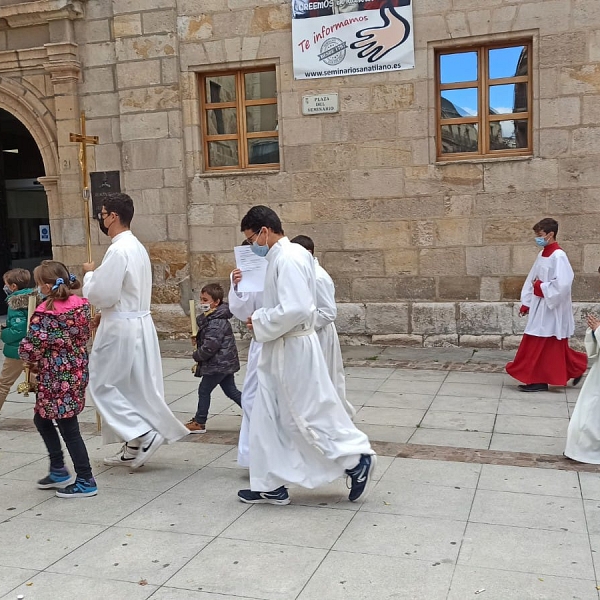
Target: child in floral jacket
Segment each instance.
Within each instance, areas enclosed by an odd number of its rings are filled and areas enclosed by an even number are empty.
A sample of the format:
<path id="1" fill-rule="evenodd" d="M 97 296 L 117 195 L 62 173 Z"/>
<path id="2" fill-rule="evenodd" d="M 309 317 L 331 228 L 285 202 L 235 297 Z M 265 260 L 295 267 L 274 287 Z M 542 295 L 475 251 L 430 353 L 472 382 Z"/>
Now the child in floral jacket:
<path id="1" fill-rule="evenodd" d="M 57 489 L 56 496 L 63 498 L 70 498 L 97 495 L 97 486 L 93 477 L 87 451 L 80 432 L 77 416 L 85 407 L 85 392 L 88 381 L 88 362 L 87 343 L 90 337 L 90 307 L 88 301 L 73 294 L 72 290 L 79 289 L 81 285 L 62 263 L 54 261 L 43 261 L 34 271 L 34 278 L 40 294 L 47 298 L 39 305 L 32 317 L 27 335 L 19 347 L 19 356 L 37 371 L 38 387 L 35 408 L 34 422 L 49 452 L 50 470 L 48 476 L 38 481 L 38 489 Z M 73 462 L 76 473 L 75 481 L 66 469 L 59 436 L 53 423 L 54 419 Z"/>

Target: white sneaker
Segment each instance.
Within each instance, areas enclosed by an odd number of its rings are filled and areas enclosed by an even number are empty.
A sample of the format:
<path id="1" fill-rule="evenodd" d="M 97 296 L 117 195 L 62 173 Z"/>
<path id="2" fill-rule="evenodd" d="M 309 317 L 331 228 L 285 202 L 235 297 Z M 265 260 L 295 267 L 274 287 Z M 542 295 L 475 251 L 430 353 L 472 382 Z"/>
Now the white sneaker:
<path id="1" fill-rule="evenodd" d="M 131 463 L 132 468 L 139 468 L 152 456 L 165 441 L 163 436 L 154 430 L 152 430 L 140 438 L 139 437 L 140 446 L 136 456 Z"/>
<path id="2" fill-rule="evenodd" d="M 131 467 L 133 461 L 137 456 L 140 448 L 129 446 L 126 442 L 122 447 L 120 451 L 114 456 L 104 458 L 103 461 L 104 465 L 111 466 L 124 466 Z"/>

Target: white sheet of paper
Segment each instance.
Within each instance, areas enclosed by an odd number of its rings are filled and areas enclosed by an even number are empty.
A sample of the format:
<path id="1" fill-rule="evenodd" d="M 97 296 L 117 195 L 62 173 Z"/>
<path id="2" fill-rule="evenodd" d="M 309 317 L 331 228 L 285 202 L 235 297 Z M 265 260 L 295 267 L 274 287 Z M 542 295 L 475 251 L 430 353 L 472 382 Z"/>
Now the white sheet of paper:
<path id="1" fill-rule="evenodd" d="M 250 246 L 235 246 L 234 250 L 236 265 L 242 272 L 242 279 L 237 288 L 239 292 L 260 292 L 264 291 L 264 285 L 267 266 L 268 262 L 265 258 L 257 256 L 252 250 Z"/>

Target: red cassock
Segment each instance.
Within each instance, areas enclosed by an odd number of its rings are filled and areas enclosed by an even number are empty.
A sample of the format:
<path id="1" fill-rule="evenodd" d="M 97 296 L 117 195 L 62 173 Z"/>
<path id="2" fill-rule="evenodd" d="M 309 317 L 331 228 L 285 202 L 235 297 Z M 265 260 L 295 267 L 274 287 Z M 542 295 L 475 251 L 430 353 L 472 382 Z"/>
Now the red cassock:
<path id="1" fill-rule="evenodd" d="M 578 352 L 569 347 L 567 338 L 559 340 L 555 337 L 540 337 L 524 334 L 514 360 L 506 365 L 506 370 L 509 375 L 525 384 L 542 383 L 558 386 L 565 386 L 569 380 L 581 376 L 587 368 L 587 357 L 585 353 Z"/>
<path id="2" fill-rule="evenodd" d="M 573 279 L 573 272 L 566 255 L 555 241 L 543 249 L 533 266 L 523 287 L 521 298 L 522 305 L 521 310 L 522 314 L 529 313 L 527 326 L 514 360 L 506 365 L 506 370 L 508 374 L 525 384 L 545 383 L 550 385 L 565 386 L 568 380 L 582 376 L 587 367 L 587 357 L 585 353 L 575 351 L 569 347 L 568 340 L 574 331 L 571 297 L 571 287 Z"/>

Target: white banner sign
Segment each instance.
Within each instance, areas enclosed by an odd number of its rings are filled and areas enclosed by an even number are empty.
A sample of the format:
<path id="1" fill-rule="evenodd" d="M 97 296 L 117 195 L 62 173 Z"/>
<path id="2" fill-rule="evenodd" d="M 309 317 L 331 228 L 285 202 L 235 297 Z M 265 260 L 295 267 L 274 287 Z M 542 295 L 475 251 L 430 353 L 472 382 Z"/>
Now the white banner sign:
<path id="1" fill-rule="evenodd" d="M 292 0 L 292 30 L 294 75 L 295 79 L 305 79 L 365 74 L 414 68 L 414 50 L 412 0 Z"/>

